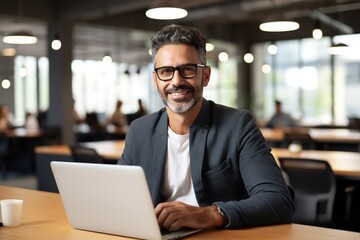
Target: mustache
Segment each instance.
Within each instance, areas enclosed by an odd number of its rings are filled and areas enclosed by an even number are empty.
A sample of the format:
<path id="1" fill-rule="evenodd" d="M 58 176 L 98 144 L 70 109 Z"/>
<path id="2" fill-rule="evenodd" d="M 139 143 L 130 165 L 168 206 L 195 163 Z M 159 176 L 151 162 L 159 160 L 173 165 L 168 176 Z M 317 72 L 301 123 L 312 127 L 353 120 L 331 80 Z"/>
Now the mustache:
<path id="1" fill-rule="evenodd" d="M 181 85 L 176 87 L 172 87 L 170 88 L 165 90 L 166 95 L 167 94 L 171 94 L 171 93 L 183 90 L 195 91 L 193 90 L 195 89 L 191 86 Z"/>

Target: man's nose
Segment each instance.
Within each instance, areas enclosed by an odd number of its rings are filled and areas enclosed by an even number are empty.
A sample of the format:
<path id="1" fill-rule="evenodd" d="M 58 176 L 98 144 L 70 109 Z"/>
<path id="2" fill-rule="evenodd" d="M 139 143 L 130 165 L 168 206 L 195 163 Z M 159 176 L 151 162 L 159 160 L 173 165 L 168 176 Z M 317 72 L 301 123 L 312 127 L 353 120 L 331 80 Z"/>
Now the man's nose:
<path id="1" fill-rule="evenodd" d="M 184 81 L 183 77 L 180 74 L 179 69 L 177 69 L 174 71 L 174 75 L 171 81 L 172 85 L 176 86 L 180 84 Z"/>

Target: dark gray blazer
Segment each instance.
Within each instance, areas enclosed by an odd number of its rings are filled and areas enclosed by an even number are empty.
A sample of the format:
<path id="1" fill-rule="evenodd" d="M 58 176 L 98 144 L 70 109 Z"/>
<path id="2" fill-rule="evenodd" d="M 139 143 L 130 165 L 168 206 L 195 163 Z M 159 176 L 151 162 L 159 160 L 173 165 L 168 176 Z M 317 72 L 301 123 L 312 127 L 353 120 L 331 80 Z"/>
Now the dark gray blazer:
<path id="1" fill-rule="evenodd" d="M 226 227 L 232 227 L 290 222 L 294 210 L 294 206 L 286 184 L 278 167 L 267 145 L 252 116 L 249 112 L 226 107 L 204 99 L 202 108 L 194 123 L 190 128 L 190 161 L 192 178 L 197 199 L 200 206 L 218 204 L 229 217 L 230 221 Z M 133 121 L 126 136 L 126 144 L 123 154 L 119 160 L 118 164 L 129 165 L 137 165 L 143 168 L 148 182 L 154 206 L 163 201 L 161 194 L 161 189 L 164 176 L 164 167 L 166 158 L 168 118 L 164 108 L 158 112 L 154 113 Z"/>

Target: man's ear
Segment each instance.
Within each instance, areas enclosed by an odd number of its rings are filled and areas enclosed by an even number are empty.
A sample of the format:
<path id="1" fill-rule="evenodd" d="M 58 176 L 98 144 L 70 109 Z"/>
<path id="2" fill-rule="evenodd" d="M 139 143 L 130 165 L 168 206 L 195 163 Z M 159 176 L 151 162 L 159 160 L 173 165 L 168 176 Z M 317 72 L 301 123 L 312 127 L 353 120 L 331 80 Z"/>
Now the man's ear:
<path id="1" fill-rule="evenodd" d="M 152 73 L 153 83 L 157 91 L 158 91 L 157 79 L 157 75 L 156 75 L 155 71 L 152 71 Z"/>
<path id="2" fill-rule="evenodd" d="M 209 84 L 211 72 L 211 70 L 210 66 L 207 65 L 204 70 L 204 76 L 203 87 L 205 87 Z"/>

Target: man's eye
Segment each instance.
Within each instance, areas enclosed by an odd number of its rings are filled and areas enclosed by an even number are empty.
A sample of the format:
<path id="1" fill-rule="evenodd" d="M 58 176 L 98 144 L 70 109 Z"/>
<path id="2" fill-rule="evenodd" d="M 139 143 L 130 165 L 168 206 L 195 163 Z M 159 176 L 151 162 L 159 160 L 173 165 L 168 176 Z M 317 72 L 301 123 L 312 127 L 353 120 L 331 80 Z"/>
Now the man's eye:
<path id="1" fill-rule="evenodd" d="M 164 74 L 170 74 L 174 71 L 170 68 L 163 68 L 165 69 L 161 69 L 161 73 Z"/>
<path id="2" fill-rule="evenodd" d="M 185 66 L 184 68 L 183 66 L 183 71 L 186 72 L 194 72 L 194 68 L 191 66 Z"/>

